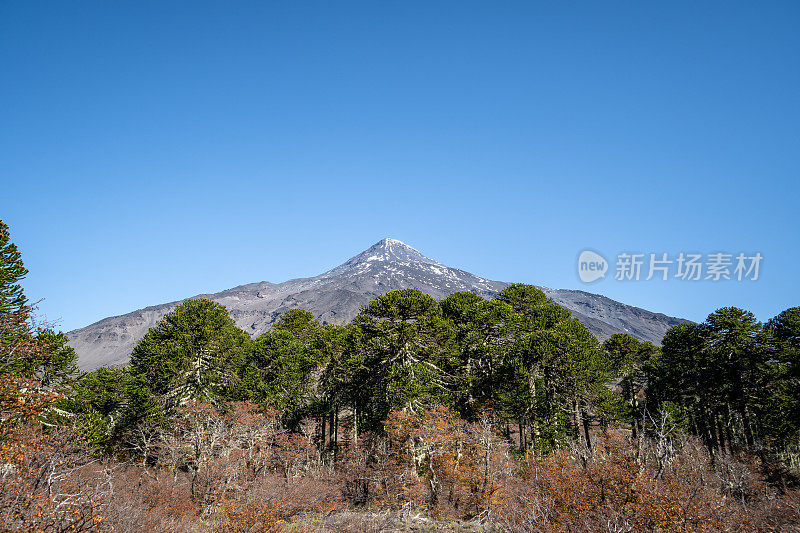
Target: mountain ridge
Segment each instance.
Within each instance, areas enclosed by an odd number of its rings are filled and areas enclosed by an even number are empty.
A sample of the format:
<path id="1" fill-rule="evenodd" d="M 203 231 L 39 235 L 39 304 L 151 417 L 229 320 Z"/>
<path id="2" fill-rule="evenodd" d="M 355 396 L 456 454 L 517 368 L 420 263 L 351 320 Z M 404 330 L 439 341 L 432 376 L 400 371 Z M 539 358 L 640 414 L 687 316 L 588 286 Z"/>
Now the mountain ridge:
<path id="1" fill-rule="evenodd" d="M 317 276 L 291 279 L 278 283 L 264 281 L 240 285 L 215 293 L 199 294 L 186 299 L 207 298 L 226 306 L 231 317 L 241 329 L 254 336 L 266 331 L 284 311 L 295 308 L 308 309 L 323 323 L 346 323 L 360 311 L 361 307 L 381 294 L 401 288 L 417 288 L 439 300 L 454 292 L 464 290 L 473 292 L 484 298 L 492 298 L 509 283 L 491 280 L 439 263 L 397 239 L 385 238 L 341 264 Z M 126 363 L 135 344 L 161 318 L 185 300 L 179 300 L 142 308 L 122 315 L 107 317 L 87 326 L 69 332 L 69 343 L 78 353 L 80 367 L 85 370 Z M 549 297 L 566 308 L 601 340 L 616 332 L 626 332 L 640 339 L 658 344 L 667 328 L 684 320 L 617 302 L 601 295 L 575 290 L 539 287 Z"/>

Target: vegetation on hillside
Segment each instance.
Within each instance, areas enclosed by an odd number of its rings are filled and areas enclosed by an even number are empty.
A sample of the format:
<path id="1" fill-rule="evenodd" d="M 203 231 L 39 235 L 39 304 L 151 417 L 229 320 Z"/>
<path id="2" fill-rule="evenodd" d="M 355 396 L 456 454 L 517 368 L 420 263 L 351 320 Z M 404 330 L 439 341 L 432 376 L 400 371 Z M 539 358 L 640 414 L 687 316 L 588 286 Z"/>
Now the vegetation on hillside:
<path id="1" fill-rule="evenodd" d="M 800 527 L 800 463 L 800 308 L 788 309 L 763 325 L 741 308 L 720 308 L 700 324 L 681 324 L 668 331 L 661 348 L 618 333 L 601 344 L 584 326 L 532 285 L 511 285 L 491 301 L 460 291 L 439 302 L 415 289 L 399 290 L 377 297 L 347 326 L 320 324 L 305 310 L 287 311 L 271 330 L 253 339 L 236 327 L 223 306 L 203 299 L 185 301 L 150 330 L 134 349 L 129 366 L 79 373 L 64 334 L 31 326 L 32 312 L 18 283 L 26 273 L 5 225 L 0 227 L 0 530 L 61 531 L 187 531 L 378 530 L 455 522 L 462 529 L 516 531 L 766 531 Z"/>

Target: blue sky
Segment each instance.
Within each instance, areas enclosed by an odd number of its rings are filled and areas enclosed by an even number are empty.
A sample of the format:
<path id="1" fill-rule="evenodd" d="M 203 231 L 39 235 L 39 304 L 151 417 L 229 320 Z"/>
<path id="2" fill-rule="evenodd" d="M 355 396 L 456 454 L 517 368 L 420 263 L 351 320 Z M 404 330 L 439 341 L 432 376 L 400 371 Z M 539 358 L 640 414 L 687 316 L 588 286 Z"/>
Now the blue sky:
<path id="1" fill-rule="evenodd" d="M 493 279 L 588 290 L 649 309 L 699 321 L 720 306 L 735 305 L 752 310 L 761 321 L 800 303 L 798 223 L 800 4 L 793 2 L 571 2 L 252 2 L 30 2 L 0 1 L 0 173 L 2 212 L 30 272 L 24 287 L 46 317 L 67 330 L 138 308 L 259 280 L 277 281 L 320 273 L 386 237 L 396 237 L 441 262 Z M 578 280 L 575 262 L 586 247 L 612 258 L 619 252 L 760 252 L 764 258 L 758 282 L 614 281 L 613 275 L 588 286 Z"/>

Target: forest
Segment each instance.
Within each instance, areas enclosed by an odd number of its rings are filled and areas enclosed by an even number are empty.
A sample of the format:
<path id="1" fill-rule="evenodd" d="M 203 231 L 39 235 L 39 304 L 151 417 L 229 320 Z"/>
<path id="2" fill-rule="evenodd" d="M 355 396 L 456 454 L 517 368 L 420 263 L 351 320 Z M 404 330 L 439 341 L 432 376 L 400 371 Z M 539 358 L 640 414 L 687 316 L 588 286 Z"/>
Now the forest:
<path id="1" fill-rule="evenodd" d="M 20 284 L 27 272 L 6 224 L 0 223 L 0 531 L 198 531 L 223 532 L 332 531 L 786 531 L 800 527 L 800 307 L 790 308 L 761 324 L 750 311 L 730 306 L 711 312 L 703 323 L 683 323 L 668 330 L 660 347 L 620 332 L 601 342 L 583 325 L 532 285 L 512 284 L 490 300 L 459 291 L 438 302 L 415 288 L 379 295 L 346 325 L 320 324 L 308 310 L 286 310 L 271 329 L 254 339 L 237 327 L 223 306 L 206 299 L 186 299 L 144 335 L 124 367 L 81 372 L 66 335 L 40 323 Z"/>

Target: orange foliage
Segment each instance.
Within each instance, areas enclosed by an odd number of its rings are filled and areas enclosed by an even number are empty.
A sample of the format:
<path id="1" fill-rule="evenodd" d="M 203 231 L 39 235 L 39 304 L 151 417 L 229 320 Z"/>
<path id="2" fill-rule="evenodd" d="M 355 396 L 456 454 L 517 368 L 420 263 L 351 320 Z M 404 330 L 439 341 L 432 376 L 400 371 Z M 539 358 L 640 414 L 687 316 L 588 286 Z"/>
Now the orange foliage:
<path id="1" fill-rule="evenodd" d="M 6 530 L 47 531 L 94 531 L 100 529 L 104 519 L 102 500 L 102 489 L 83 477 L 83 470 L 88 462 L 88 456 L 80 452 L 81 438 L 69 428 L 44 426 L 41 421 L 58 393 L 41 385 L 33 372 L 21 373 L 20 368 L 33 369 L 48 357 L 47 348 L 37 341 L 27 321 L 28 308 L 0 316 L 0 526 Z"/>
<path id="2" fill-rule="evenodd" d="M 601 436 L 592 454 L 563 450 L 548 458 L 528 458 L 519 477 L 509 478 L 497 498 L 492 515 L 498 523 L 513 531 L 676 531 L 690 532 L 773 530 L 771 523 L 787 524 L 793 519 L 783 510 L 777 512 L 755 512 L 763 509 L 763 502 L 753 501 L 745 505 L 730 500 L 721 488 L 704 448 L 692 440 L 686 443 L 667 469 L 660 473 L 657 467 L 649 465 L 637 446 L 618 433 L 610 432 Z"/>
<path id="3" fill-rule="evenodd" d="M 399 485 L 401 499 L 428 507 L 433 514 L 445 516 L 473 516 L 488 510 L 493 496 L 499 487 L 499 481 L 510 473 L 511 461 L 506 445 L 502 443 L 488 421 L 471 424 L 459 418 L 455 412 L 445 407 L 438 407 L 418 415 L 401 412 L 392 412 L 386 424 L 386 428 L 393 454 L 392 463 L 395 473 L 394 479 Z"/>

